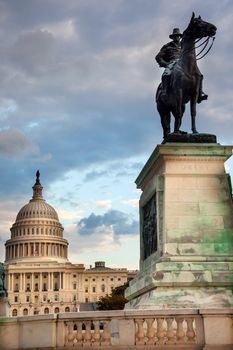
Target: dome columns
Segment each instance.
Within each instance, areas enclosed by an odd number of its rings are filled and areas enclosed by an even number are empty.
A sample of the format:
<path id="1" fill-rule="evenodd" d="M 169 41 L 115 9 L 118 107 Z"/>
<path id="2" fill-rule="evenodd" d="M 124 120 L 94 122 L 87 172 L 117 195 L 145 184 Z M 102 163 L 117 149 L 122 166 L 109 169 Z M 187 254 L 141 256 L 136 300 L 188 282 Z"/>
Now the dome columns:
<path id="1" fill-rule="evenodd" d="M 10 242 L 6 244 L 6 254 L 5 261 L 17 259 L 22 258 L 39 257 L 43 258 L 44 257 L 51 257 L 62 258 L 67 259 L 67 252 L 68 254 L 67 247 L 67 243 L 43 242 L 36 242 L 14 243 L 10 243 Z"/>

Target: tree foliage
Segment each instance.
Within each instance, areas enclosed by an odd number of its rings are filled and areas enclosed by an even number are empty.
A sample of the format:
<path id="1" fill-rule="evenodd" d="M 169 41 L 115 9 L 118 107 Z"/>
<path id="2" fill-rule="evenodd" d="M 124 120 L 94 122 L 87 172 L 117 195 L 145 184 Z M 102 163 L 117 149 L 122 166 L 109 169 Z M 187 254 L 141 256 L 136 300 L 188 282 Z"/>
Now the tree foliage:
<path id="1" fill-rule="evenodd" d="M 97 302 L 97 306 L 98 310 L 119 310 L 123 309 L 125 304 L 127 301 L 125 297 L 124 296 L 125 289 L 128 287 L 128 283 L 124 284 L 124 285 L 114 288 L 111 294 L 100 298 L 101 299 Z"/>

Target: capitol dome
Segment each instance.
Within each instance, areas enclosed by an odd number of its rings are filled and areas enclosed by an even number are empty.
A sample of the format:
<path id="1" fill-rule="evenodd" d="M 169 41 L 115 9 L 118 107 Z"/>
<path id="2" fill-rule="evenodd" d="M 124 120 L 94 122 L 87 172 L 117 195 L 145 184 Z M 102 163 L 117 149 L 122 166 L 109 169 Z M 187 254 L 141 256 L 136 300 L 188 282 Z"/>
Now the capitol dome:
<path id="1" fill-rule="evenodd" d="M 63 237 L 63 228 L 59 220 L 57 213 L 54 208 L 43 199 L 42 192 L 43 188 L 40 182 L 40 174 L 37 170 L 36 177 L 36 181 L 33 187 L 33 195 L 31 200 L 21 208 L 11 229 L 11 238 L 6 243 L 6 263 L 10 260 L 38 259 L 49 260 L 56 258 L 57 259 L 67 260 L 67 252 L 68 242 Z"/>

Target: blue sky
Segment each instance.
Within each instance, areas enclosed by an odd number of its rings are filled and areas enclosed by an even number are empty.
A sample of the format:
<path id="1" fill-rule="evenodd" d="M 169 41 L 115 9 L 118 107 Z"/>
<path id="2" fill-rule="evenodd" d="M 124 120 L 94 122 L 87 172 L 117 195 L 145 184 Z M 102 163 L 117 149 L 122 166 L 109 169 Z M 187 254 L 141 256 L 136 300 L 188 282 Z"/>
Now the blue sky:
<path id="1" fill-rule="evenodd" d="M 9 230 L 20 208 L 30 200 L 37 168 L 41 173 L 41 182 L 44 187 L 44 197 L 48 203 L 54 206 L 65 229 L 64 235 L 69 241 L 69 257 L 72 262 L 91 264 L 96 260 L 105 260 L 108 266 L 138 268 L 139 253 L 138 204 L 140 191 L 136 189 L 134 182 L 143 165 L 157 144 L 162 141 L 162 130 L 154 102 L 154 95 L 162 73 L 154 59 L 162 45 L 169 41 L 169 35 L 174 27 L 179 27 L 182 32 L 187 26 L 193 11 L 204 19 L 216 25 L 218 29 L 214 46 L 208 55 L 198 63 L 204 78 L 204 90 L 210 98 L 197 107 L 197 131 L 216 134 L 219 144 L 233 144 L 232 51 L 232 28 L 233 2 L 229 0 L 119 0 L 0 0 L 0 158 L 1 170 L 0 193 L 0 261 L 4 261 L 4 244 L 11 234 Z M 190 117 L 188 107 L 184 117 L 183 129 L 190 131 Z M 232 174 L 233 164 L 231 160 L 227 162 L 227 170 Z"/>

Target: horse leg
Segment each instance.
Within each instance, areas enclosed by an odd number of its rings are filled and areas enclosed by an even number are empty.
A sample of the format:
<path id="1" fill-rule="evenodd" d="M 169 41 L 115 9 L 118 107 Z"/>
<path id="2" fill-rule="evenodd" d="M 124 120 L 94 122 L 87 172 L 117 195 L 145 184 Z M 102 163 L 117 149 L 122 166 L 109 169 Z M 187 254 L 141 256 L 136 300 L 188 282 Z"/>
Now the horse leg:
<path id="1" fill-rule="evenodd" d="M 182 89 L 179 89 L 178 93 L 178 97 L 177 102 L 176 109 L 173 113 L 173 114 L 175 118 L 174 133 L 180 133 L 181 122 L 182 120 L 183 112 L 182 95 Z"/>
<path id="2" fill-rule="evenodd" d="M 191 98 L 190 103 L 191 120 L 191 129 L 193 133 L 198 133 L 196 127 L 196 107 L 197 99 L 198 95 L 196 93 L 196 96 Z"/>
<path id="3" fill-rule="evenodd" d="M 161 116 L 161 122 L 163 129 L 163 136 L 165 140 L 166 138 L 170 133 L 170 129 L 171 115 L 169 111 L 167 111 L 163 114 L 159 116 Z"/>

